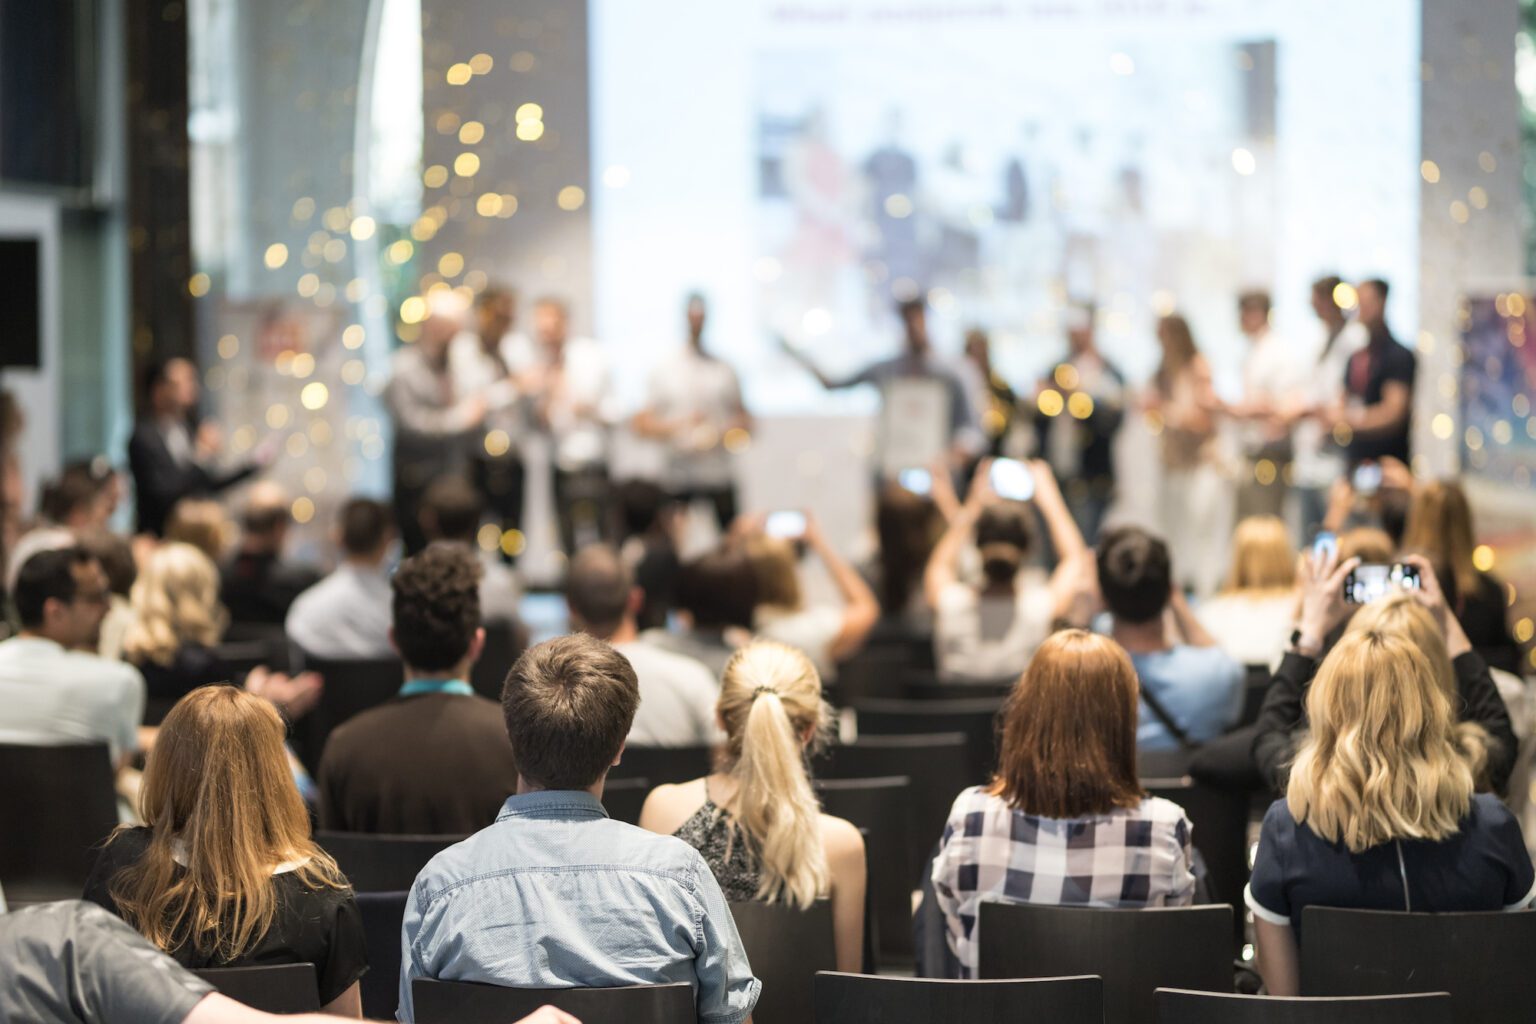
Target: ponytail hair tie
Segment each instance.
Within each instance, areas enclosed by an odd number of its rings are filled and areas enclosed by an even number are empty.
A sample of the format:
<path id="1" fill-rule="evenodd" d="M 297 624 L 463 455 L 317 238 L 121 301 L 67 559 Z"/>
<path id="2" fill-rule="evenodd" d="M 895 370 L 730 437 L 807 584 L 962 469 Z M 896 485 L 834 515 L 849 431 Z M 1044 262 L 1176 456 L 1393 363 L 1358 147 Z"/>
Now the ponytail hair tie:
<path id="1" fill-rule="evenodd" d="M 753 695 L 754 699 L 765 694 L 773 694 L 778 695 L 778 691 L 774 687 L 766 685 L 760 685 L 754 688 Z"/>

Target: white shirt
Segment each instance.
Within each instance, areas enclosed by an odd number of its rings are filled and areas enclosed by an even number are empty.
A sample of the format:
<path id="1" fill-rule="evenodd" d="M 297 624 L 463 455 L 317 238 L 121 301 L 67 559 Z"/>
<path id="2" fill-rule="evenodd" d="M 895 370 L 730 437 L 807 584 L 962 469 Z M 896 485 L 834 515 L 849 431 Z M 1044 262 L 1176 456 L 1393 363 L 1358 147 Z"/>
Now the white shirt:
<path id="1" fill-rule="evenodd" d="M 709 670 L 701 662 L 640 641 L 615 644 L 615 649 L 629 660 L 639 678 L 640 702 L 627 742 L 636 746 L 668 747 L 710 745 L 720 739 L 714 718 L 720 691 Z"/>
<path id="2" fill-rule="evenodd" d="M 602 346 L 590 338 L 569 336 L 563 346 L 561 380 L 549 404 L 549 431 L 553 438 L 556 467 L 567 472 L 604 464 L 608 458 L 608 427 L 618 416 L 611 390 L 608 360 Z M 519 374 L 535 370 L 549 371 L 551 362 L 548 346 L 524 337 L 512 346 L 512 370 Z M 543 396 L 531 396 L 537 401 Z"/>
<path id="3" fill-rule="evenodd" d="M 982 598 L 974 586 L 953 582 L 940 593 L 934 620 L 934 643 L 937 668 L 941 679 L 989 682 L 1015 678 L 1022 672 L 1037 647 L 1049 635 L 1053 608 L 1049 586 L 1036 570 L 1026 570 L 1018 577 L 1014 597 Z"/>
<path id="4" fill-rule="evenodd" d="M 1267 329 L 1259 338 L 1250 342 L 1250 348 L 1243 366 L 1244 401 L 1266 400 L 1272 403 L 1284 403 L 1296 397 L 1303 387 L 1308 371 L 1305 355 L 1271 330 Z M 1263 422 L 1244 423 L 1243 442 L 1245 450 L 1251 454 L 1272 443 L 1284 441 L 1287 435 L 1284 431 L 1277 432 Z"/>
<path id="5" fill-rule="evenodd" d="M 300 594 L 291 605 L 285 621 L 285 631 L 289 641 L 311 656 L 329 659 L 362 659 L 391 657 L 393 653 L 387 635 L 392 622 L 391 589 L 383 568 L 365 568 L 345 562 L 323 579 Z"/>
<path id="6" fill-rule="evenodd" d="M 729 364 L 694 350 L 690 345 L 664 359 L 652 370 L 648 386 L 648 403 L 651 413 L 667 421 L 697 421 L 693 427 L 683 429 L 669 439 L 670 457 L 666 475 L 667 484 L 676 489 L 695 487 L 726 487 L 732 482 L 732 458 L 723 445 L 724 433 L 743 405 L 738 377 Z"/>
<path id="7" fill-rule="evenodd" d="M 1326 327 L 1320 334 L 1301 393 L 1311 406 L 1330 406 L 1344 397 L 1347 366 L 1353 354 L 1365 346 L 1369 338 L 1369 331 L 1357 321 L 1350 321 L 1341 330 L 1330 349 L 1324 354 L 1323 349 L 1327 342 Z M 1298 423 L 1294 433 L 1295 451 L 1294 478 L 1299 487 L 1326 488 L 1344 473 L 1346 462 L 1343 450 L 1332 440 L 1326 427 L 1315 420 L 1307 419 Z"/>
<path id="8" fill-rule="evenodd" d="M 481 396 L 485 399 L 488 409 L 484 427 L 486 432 L 499 429 L 507 433 L 514 445 L 527 428 L 526 410 L 516 383 L 510 375 L 517 350 L 528 343 L 521 334 L 509 333 L 496 345 L 501 358 L 500 363 L 485 351 L 479 335 L 472 331 L 462 331 L 453 338 L 449 347 L 449 369 L 454 381 L 455 394 L 459 397 Z M 477 447 L 483 439 L 477 434 L 472 443 Z"/>
<path id="9" fill-rule="evenodd" d="M 518 621 L 522 590 L 520 579 L 512 567 L 500 561 L 495 555 L 482 553 L 481 561 L 483 573 L 478 590 L 481 615 L 483 622 L 504 622 L 509 623 Z"/>
<path id="10" fill-rule="evenodd" d="M 1230 592 L 1200 603 L 1195 615 L 1221 649 L 1243 665 L 1264 665 L 1273 669 L 1278 664 L 1289 645 L 1296 610 L 1294 597 L 1287 593 L 1256 595 Z"/>
<path id="11" fill-rule="evenodd" d="M 53 640 L 32 636 L 17 636 L 0 643 L 0 742 L 24 745 L 57 745 L 80 742 L 106 741 L 114 759 L 137 748 L 137 727 L 142 724 L 146 693 L 144 679 L 137 669 L 127 663 L 111 661 L 89 653 L 68 651 Z"/>
<path id="12" fill-rule="evenodd" d="M 829 605 L 816 605 L 793 611 L 764 606 L 756 614 L 756 631 L 758 635 L 798 649 L 809 657 L 822 677 L 827 679 L 835 668 L 831 654 L 831 645 L 842 629 L 844 614 L 842 607 Z"/>

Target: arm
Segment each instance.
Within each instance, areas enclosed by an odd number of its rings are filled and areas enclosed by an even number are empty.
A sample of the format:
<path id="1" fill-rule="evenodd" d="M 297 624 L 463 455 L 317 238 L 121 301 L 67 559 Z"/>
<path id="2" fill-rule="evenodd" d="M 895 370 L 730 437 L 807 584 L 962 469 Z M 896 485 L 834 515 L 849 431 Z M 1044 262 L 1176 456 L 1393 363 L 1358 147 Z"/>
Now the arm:
<path id="1" fill-rule="evenodd" d="M 1405 381 L 1393 380 L 1384 383 L 1380 402 L 1355 412 L 1346 412 L 1344 420 L 1356 433 L 1371 433 L 1397 428 L 1408 417 L 1411 407 L 1411 388 Z"/>
<path id="2" fill-rule="evenodd" d="M 344 1018 L 362 1019 L 362 1011 L 360 989 L 360 982 L 355 982 L 340 995 L 325 1005 L 322 1009 L 324 1013 Z"/>
<path id="3" fill-rule="evenodd" d="M 1257 953 L 1258 969 L 1264 981 L 1269 996 L 1292 997 L 1299 995 L 1299 953 L 1293 930 L 1289 924 L 1282 925 L 1268 922 L 1256 917 L 1254 922 L 1257 941 Z"/>
<path id="4" fill-rule="evenodd" d="M 217 993 L 212 993 L 201 1000 L 181 1024 L 329 1024 L 334 1024 L 339 1018 L 323 1014 L 275 1015 L 256 1010 Z M 551 1006 L 544 1006 L 515 1024 L 582 1024 L 578 1019 Z"/>
<path id="5" fill-rule="evenodd" d="M 837 553 L 825 539 L 814 519 L 807 517 L 806 541 L 827 568 L 844 603 L 843 615 L 840 629 L 829 645 L 828 656 L 832 661 L 840 661 L 859 649 L 878 619 L 880 610 L 877 598 L 857 570 Z"/>
<path id="6" fill-rule="evenodd" d="M 1217 647 L 1217 643 L 1208 633 L 1190 608 L 1181 589 L 1175 584 L 1170 597 L 1169 607 L 1176 631 L 1186 645 L 1197 647 Z"/>
<path id="7" fill-rule="evenodd" d="M 858 378 L 851 381 L 835 381 L 827 376 L 812 362 L 808 356 L 792 345 L 782 336 L 778 339 L 780 348 L 795 362 L 814 376 L 823 388 L 830 390 L 838 389 L 858 382 Z"/>
<path id="8" fill-rule="evenodd" d="M 945 589 L 958 581 L 956 562 L 959 550 L 970 537 L 978 510 L 968 502 L 961 506 L 932 551 L 924 572 L 923 583 L 925 601 L 930 609 L 936 609 L 941 595 Z"/>
<path id="9" fill-rule="evenodd" d="M 831 893 L 837 970 L 854 973 L 862 971 L 864 917 L 867 883 L 866 849 L 862 835 L 848 822 L 822 815 L 823 833 L 832 887 Z"/>
<path id="10" fill-rule="evenodd" d="M 485 410 L 484 400 L 478 397 L 471 397 L 447 407 L 434 406 L 415 393 L 408 379 L 397 374 L 390 381 L 385 392 L 385 404 L 401 426 L 415 433 L 431 436 L 446 436 L 461 433 L 471 428 L 483 418 Z"/>

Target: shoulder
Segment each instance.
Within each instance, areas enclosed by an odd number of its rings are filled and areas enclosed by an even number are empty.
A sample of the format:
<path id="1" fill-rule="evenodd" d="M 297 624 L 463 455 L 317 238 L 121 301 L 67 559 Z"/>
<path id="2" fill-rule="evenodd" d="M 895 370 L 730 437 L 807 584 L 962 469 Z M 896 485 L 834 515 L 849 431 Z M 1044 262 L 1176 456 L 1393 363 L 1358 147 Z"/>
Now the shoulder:
<path id="1" fill-rule="evenodd" d="M 104 683 L 130 689 L 144 687 L 144 678 L 140 669 L 125 661 L 119 661 L 83 651 L 67 651 L 62 654 L 68 670 L 79 678 L 88 678 L 96 683 Z"/>
<path id="2" fill-rule="evenodd" d="M 1007 806 L 1001 797 L 991 792 L 985 786 L 973 786 L 959 792 L 952 805 L 949 818 L 951 824 L 961 821 L 974 814 L 1007 810 Z"/>
<path id="3" fill-rule="evenodd" d="M 823 844 L 829 857 L 857 853 L 862 856 L 865 845 L 864 838 L 858 828 L 845 819 L 823 813 L 820 817 L 820 827 Z"/>
<path id="4" fill-rule="evenodd" d="M 955 611 L 968 609 L 976 606 L 978 602 L 978 597 L 974 588 L 963 583 L 957 582 L 951 582 L 943 587 L 938 596 L 938 606 L 939 610 Z"/>
<path id="5" fill-rule="evenodd" d="M 676 784 L 659 785 L 648 794 L 641 812 L 641 820 L 646 831 L 659 834 L 669 835 L 674 832 L 704 805 L 707 795 L 703 778 Z"/>
<path id="6" fill-rule="evenodd" d="M 1130 813 L 1139 818 L 1157 823 L 1175 825 L 1181 822 L 1188 824 L 1188 815 L 1184 808 L 1171 800 L 1162 797 L 1150 796 L 1143 799 L 1138 807 L 1130 809 Z"/>
<path id="7" fill-rule="evenodd" d="M 1512 829 L 1519 833 L 1519 822 L 1505 804 L 1494 795 L 1487 793 L 1478 793 L 1473 795 L 1466 821 L 1465 830 L 1474 834 L 1479 832 L 1492 834 Z"/>

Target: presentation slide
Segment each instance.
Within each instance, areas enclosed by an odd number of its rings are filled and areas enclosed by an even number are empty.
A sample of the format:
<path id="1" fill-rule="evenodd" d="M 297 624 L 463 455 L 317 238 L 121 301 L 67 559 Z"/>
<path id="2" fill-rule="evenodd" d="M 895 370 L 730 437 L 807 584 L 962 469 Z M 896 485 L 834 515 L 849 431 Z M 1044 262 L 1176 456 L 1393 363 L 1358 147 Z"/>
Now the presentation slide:
<path id="1" fill-rule="evenodd" d="M 1145 379 L 1159 359 L 1152 331 L 1158 314 L 1184 312 L 1229 392 L 1244 354 L 1233 300 L 1247 287 L 1274 290 L 1276 328 L 1302 346 L 1318 342 L 1307 286 L 1320 273 L 1387 277 L 1393 284 L 1394 329 L 1411 340 L 1418 287 L 1418 119 L 1418 5 L 1392 0 L 981 0 L 949 4 L 925 0 L 646 0 L 592 0 L 593 213 L 598 334 L 615 350 L 630 397 L 638 398 L 657 354 L 682 343 L 684 296 L 697 290 L 710 301 L 709 345 L 741 372 L 749 404 L 760 414 L 870 411 L 868 390 L 828 395 L 782 353 L 777 338 L 803 348 L 832 376 L 897 351 L 896 300 L 925 295 L 937 348 L 955 356 L 967 329 L 989 331 L 997 367 L 1017 385 L 1029 383 L 1062 352 L 1067 303 L 1093 302 L 1102 349 L 1134 380 Z"/>

